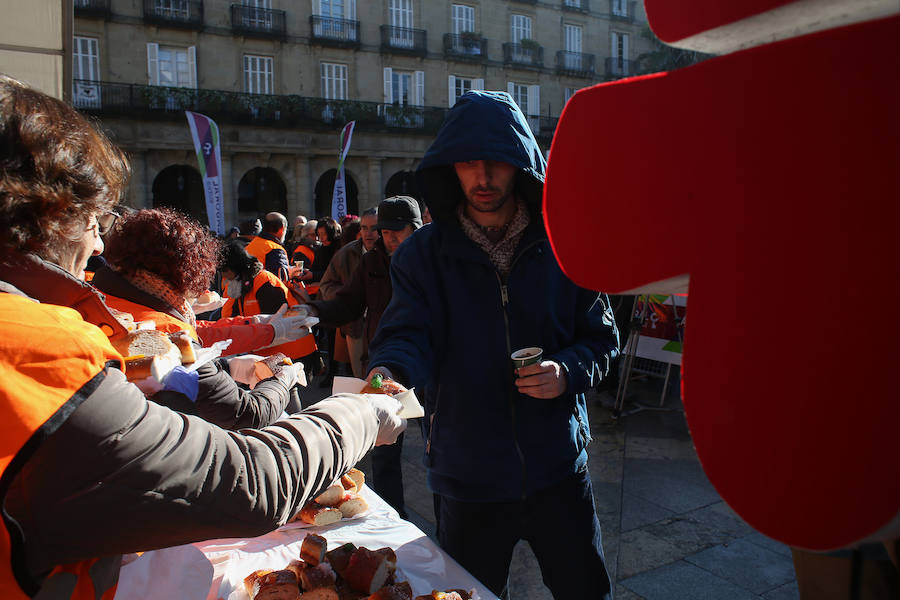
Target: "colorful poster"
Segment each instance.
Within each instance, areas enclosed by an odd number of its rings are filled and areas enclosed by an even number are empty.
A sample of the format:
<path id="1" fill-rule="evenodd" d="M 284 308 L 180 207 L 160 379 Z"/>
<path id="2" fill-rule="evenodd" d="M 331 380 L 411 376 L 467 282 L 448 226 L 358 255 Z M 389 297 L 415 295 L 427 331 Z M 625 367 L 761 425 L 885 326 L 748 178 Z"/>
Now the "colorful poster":
<path id="1" fill-rule="evenodd" d="M 203 181 L 208 220 L 210 229 L 219 235 L 224 235 L 225 231 L 224 218 L 224 201 L 222 183 L 221 168 L 220 138 L 217 124 L 211 119 L 201 114 L 189 111 L 185 111 L 189 125 Z"/>
<path id="2" fill-rule="evenodd" d="M 674 295 L 660 295 L 640 296 L 636 305 L 634 317 L 639 318 L 644 310 L 644 302 L 648 303 L 635 355 L 639 357 L 671 364 L 681 365 L 684 339 L 684 326 L 686 314 L 687 295 L 678 294 Z"/>
<path id="3" fill-rule="evenodd" d="M 340 221 L 347 213 L 347 205 L 346 190 L 344 174 L 344 161 L 349 151 L 353 130 L 355 125 L 355 121 L 351 121 L 342 129 L 340 140 L 340 150 L 338 167 L 333 190 L 332 209 L 332 216 L 336 221 Z"/>

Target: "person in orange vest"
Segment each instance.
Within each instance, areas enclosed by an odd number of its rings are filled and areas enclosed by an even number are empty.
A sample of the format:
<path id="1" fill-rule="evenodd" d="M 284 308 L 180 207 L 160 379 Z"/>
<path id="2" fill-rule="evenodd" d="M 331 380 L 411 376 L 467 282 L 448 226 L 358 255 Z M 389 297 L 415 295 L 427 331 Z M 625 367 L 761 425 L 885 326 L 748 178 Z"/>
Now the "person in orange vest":
<path id="1" fill-rule="evenodd" d="M 262 227 L 262 231 L 247 244 L 246 249 L 247 253 L 256 258 L 262 263 L 265 269 L 283 281 L 289 281 L 291 272 L 288 257 L 283 245 L 287 227 L 287 220 L 285 216 L 276 212 L 270 212 L 266 216 Z"/>
<path id="2" fill-rule="evenodd" d="M 103 302 L 100 293 L 83 279 L 87 258 L 103 251 L 102 238 L 114 219 L 113 210 L 124 191 L 131 168 L 125 155 L 71 106 L 0 74 L 0 331 L 0 502 L 4 517 L 0 526 L 0 599 L 19 600 L 36 597 L 54 600 L 113 600 L 122 554 L 218 538 L 259 536 L 285 523 L 305 503 L 362 458 L 376 444 L 393 442 L 406 424 L 395 416 L 400 403 L 383 395 L 354 395 L 327 399 L 270 427 L 246 433 L 226 431 L 197 417 L 179 413 L 148 400 L 122 373 L 122 358 L 108 340 L 127 333 Z"/>
<path id="3" fill-rule="evenodd" d="M 301 303 L 292 291 L 277 277 L 265 269 L 260 261 L 245 250 L 239 243 L 229 243 L 224 246 L 222 256 L 222 276 L 224 296 L 228 299 L 222 309 L 223 318 L 243 316 L 250 317 L 257 315 L 274 313 L 285 303 L 292 307 Z M 313 335 L 308 335 L 299 339 L 260 350 L 259 354 L 268 355 L 280 352 L 293 359 L 306 359 L 304 363 L 309 361 L 308 357 L 317 357 L 317 346 Z M 297 315 L 305 317 L 307 312 L 303 311 Z"/>
<path id="4" fill-rule="evenodd" d="M 217 328 L 209 322 L 196 320 L 191 306 L 193 299 L 205 290 L 217 267 L 219 258 L 219 241 L 197 222 L 171 208 L 134 211 L 120 218 L 105 240 L 105 256 L 110 267 L 98 269 L 92 282 L 105 296 L 105 303 L 111 308 L 131 315 L 134 321 L 152 321 L 156 329 L 170 333 L 184 330 L 195 342 L 200 340 L 201 332 Z M 266 426 L 277 420 L 288 405 L 297 373 L 285 368 L 273 378 L 259 383 L 250 391 L 239 388 L 233 378 L 246 369 L 232 368 L 228 361 L 219 360 L 204 365 L 188 374 L 196 383 L 196 395 L 192 386 L 179 390 L 162 390 L 152 395 L 154 401 L 184 412 L 197 415 L 226 429 L 255 428 Z M 309 333 L 308 329 L 302 331 L 300 317 L 288 317 L 269 324 L 252 324 L 230 327 L 229 332 L 241 329 L 261 329 L 266 340 L 261 346 L 285 343 Z M 294 324 L 297 333 L 289 337 L 277 328 L 283 324 L 285 332 Z M 270 331 L 274 326 L 276 332 L 274 340 Z M 237 359 L 238 363 L 255 358 Z M 229 345 L 227 354 L 235 353 Z M 255 380 L 240 382 L 256 384 Z"/>

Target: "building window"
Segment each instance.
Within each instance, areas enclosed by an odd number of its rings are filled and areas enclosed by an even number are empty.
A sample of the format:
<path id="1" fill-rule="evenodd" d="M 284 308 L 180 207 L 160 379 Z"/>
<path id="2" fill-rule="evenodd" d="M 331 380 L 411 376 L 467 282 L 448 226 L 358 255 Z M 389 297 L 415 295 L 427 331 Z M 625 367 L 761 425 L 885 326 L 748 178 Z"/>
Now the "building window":
<path id="1" fill-rule="evenodd" d="M 389 7 L 389 12 L 391 29 L 390 36 L 390 45 L 393 47 L 404 48 L 414 48 L 413 16 L 412 0 L 390 0 Z"/>
<path id="2" fill-rule="evenodd" d="M 570 87 L 566 87 L 564 90 L 564 105 L 572 98 L 579 88 Z"/>
<path id="3" fill-rule="evenodd" d="M 629 60 L 629 35 L 627 34 L 614 31 L 610 33 L 611 40 L 612 74 L 619 76 L 627 76 L 631 75 L 631 64 Z"/>
<path id="4" fill-rule="evenodd" d="M 272 94 L 274 91 L 273 70 L 273 58 L 269 57 L 250 55 L 244 55 L 243 59 L 244 77 L 244 91 L 251 94 Z"/>
<path id="5" fill-rule="evenodd" d="M 394 71 L 390 66 L 384 69 L 384 110 L 385 121 L 389 126 L 410 127 L 422 127 L 424 123 L 424 112 L 418 109 L 414 110 L 400 107 L 422 107 L 424 103 L 424 71 L 407 72 L 403 71 Z"/>
<path id="6" fill-rule="evenodd" d="M 538 133 L 540 126 L 540 85 L 530 85 L 513 82 L 508 82 L 508 91 L 526 117 L 531 128 L 534 133 Z"/>
<path id="7" fill-rule="evenodd" d="M 611 11 L 614 16 L 628 17 L 627 8 L 627 0 L 611 0 Z"/>
<path id="8" fill-rule="evenodd" d="M 450 75 L 448 81 L 448 98 L 449 106 L 452 107 L 460 97 L 465 93 L 472 90 L 484 90 L 484 80 L 480 78 L 477 79 L 461 77 Z"/>
<path id="9" fill-rule="evenodd" d="M 565 0 L 564 4 L 568 7 L 576 8 L 580 8 L 581 6 L 581 0 Z"/>
<path id="10" fill-rule="evenodd" d="M 148 43 L 148 72 L 150 85 L 154 85 L 170 87 L 196 87 L 197 83 L 196 70 L 196 52 L 193 46 L 184 48 L 164 46 L 154 43 Z"/>
<path id="11" fill-rule="evenodd" d="M 271 11 L 271 0 L 242 0 L 242 5 L 249 8 L 243 14 L 243 25 L 256 29 L 271 29 L 273 26 L 273 19 Z"/>
<path id="12" fill-rule="evenodd" d="M 100 86 L 93 82 L 100 81 L 99 66 L 98 39 L 92 38 L 75 36 L 73 47 L 73 105 L 79 108 L 100 108 L 101 104 L 100 91 Z"/>
<path id="13" fill-rule="evenodd" d="M 190 16 L 190 2 L 187 0 L 154 0 L 154 14 L 171 19 L 182 20 L 187 20 Z"/>
<path id="14" fill-rule="evenodd" d="M 73 79 L 80 80 L 98 81 L 100 79 L 99 72 L 99 63 L 98 40 L 94 38 L 74 36 L 73 61 Z"/>
<path id="15" fill-rule="evenodd" d="M 475 9 L 471 6 L 457 4 L 453 4 L 451 16 L 452 24 L 452 30 L 454 34 L 459 34 L 465 32 L 475 32 Z"/>
<path id="16" fill-rule="evenodd" d="M 523 39 L 532 39 L 532 19 L 528 16 L 515 14 L 511 16 L 511 43 L 518 44 Z"/>
<path id="17" fill-rule="evenodd" d="M 573 53 L 582 53 L 582 26 L 570 25 L 564 25 L 565 47 L 565 51 Z"/>
<path id="18" fill-rule="evenodd" d="M 331 100 L 347 100 L 348 76 L 347 64 L 321 63 L 320 67 L 321 73 L 321 81 L 322 97 Z"/>
<path id="19" fill-rule="evenodd" d="M 339 19 L 346 19 L 355 20 L 356 16 L 356 0 L 312 0 L 312 5 L 313 14 L 315 15 Z"/>

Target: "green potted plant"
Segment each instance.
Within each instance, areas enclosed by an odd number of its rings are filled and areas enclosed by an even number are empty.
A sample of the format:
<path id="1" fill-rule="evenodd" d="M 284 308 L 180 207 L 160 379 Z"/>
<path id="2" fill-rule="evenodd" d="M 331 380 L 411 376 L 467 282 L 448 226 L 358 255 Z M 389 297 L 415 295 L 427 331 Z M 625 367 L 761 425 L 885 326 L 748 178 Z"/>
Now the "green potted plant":
<path id="1" fill-rule="evenodd" d="M 520 46 L 524 49 L 528 50 L 537 51 L 541 46 L 536 40 L 528 38 L 522 38 L 519 42 Z"/>

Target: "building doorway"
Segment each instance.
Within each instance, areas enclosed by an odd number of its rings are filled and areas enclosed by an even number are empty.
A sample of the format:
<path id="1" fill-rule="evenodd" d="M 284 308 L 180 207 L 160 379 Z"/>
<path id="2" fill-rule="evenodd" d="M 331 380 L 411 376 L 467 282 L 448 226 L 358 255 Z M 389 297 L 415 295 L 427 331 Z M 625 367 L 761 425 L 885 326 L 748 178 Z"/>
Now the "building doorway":
<path id="1" fill-rule="evenodd" d="M 161 170 L 153 181 L 152 188 L 152 208 L 167 207 L 172 208 L 192 217 L 205 226 L 209 223 L 206 209 L 203 185 L 200 173 L 193 167 L 186 165 L 172 165 Z"/>
<path id="2" fill-rule="evenodd" d="M 323 216 L 332 216 L 332 201 L 334 184 L 336 177 L 337 169 L 328 169 L 318 180 L 315 187 L 315 202 L 316 218 Z M 358 187 L 352 175 L 345 168 L 345 184 L 347 199 L 347 214 L 359 215 Z"/>
<path id="3" fill-rule="evenodd" d="M 283 180 L 276 170 L 268 167 L 256 167 L 246 172 L 239 182 L 238 189 L 238 216 L 240 220 L 258 217 L 270 212 L 278 212 L 287 216 L 286 186 Z"/>
<path id="4" fill-rule="evenodd" d="M 399 171 L 393 174 L 389 179 L 385 187 L 384 196 L 386 198 L 398 195 L 410 196 L 417 199 L 421 205 L 421 199 L 419 194 L 415 175 L 415 171 L 407 170 L 405 171 Z"/>

